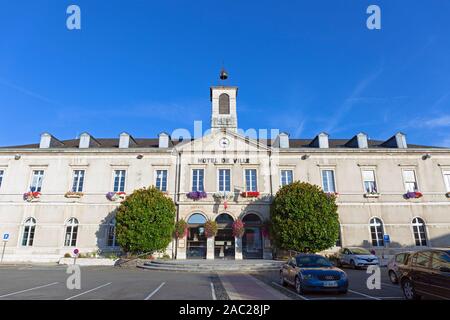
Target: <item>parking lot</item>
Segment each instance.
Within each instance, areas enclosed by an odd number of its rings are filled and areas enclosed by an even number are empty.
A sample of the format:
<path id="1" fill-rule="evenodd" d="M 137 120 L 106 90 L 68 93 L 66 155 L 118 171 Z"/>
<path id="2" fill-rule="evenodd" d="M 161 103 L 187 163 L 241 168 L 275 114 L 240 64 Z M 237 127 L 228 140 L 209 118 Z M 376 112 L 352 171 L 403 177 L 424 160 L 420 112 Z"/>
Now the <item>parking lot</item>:
<path id="1" fill-rule="evenodd" d="M 0 300 L 25 300 L 34 299 L 57 300 L 128 300 L 228 300 L 273 300 L 296 299 L 303 300 L 340 299 L 347 300 L 351 299 L 378 300 L 404 299 L 398 286 L 390 284 L 385 268 L 382 269 L 381 290 L 369 290 L 366 285 L 368 274 L 363 270 L 345 270 L 349 277 L 350 289 L 347 295 L 327 294 L 311 294 L 299 295 L 291 288 L 285 288 L 278 285 L 278 272 L 267 272 L 250 275 L 244 274 L 188 273 L 144 270 L 136 268 L 92 267 L 81 267 L 81 288 L 69 290 L 66 284 L 68 277 L 65 266 L 0 266 Z"/>

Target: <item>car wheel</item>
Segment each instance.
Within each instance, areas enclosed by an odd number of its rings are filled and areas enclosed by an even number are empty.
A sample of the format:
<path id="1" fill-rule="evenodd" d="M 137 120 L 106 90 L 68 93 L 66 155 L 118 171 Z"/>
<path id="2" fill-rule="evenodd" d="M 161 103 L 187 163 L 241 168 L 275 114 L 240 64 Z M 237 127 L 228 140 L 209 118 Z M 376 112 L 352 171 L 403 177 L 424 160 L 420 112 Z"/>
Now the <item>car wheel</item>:
<path id="1" fill-rule="evenodd" d="M 406 280 L 402 282 L 402 288 L 404 295 L 407 300 L 416 300 L 420 299 L 420 296 L 416 294 L 413 284 L 410 280 L 406 279 Z"/>
<path id="2" fill-rule="evenodd" d="M 295 289 L 298 294 L 302 294 L 304 293 L 304 289 L 303 289 L 301 281 L 299 277 L 296 277 L 295 280 Z"/>
<path id="3" fill-rule="evenodd" d="M 287 284 L 285 280 L 282 272 L 280 272 L 279 277 L 279 281 L 280 285 L 284 286 L 288 285 Z"/>
<path id="4" fill-rule="evenodd" d="M 351 259 L 350 264 L 351 268 L 353 269 L 357 269 L 357 267 L 353 259 L 352 261 Z"/>
<path id="5" fill-rule="evenodd" d="M 393 284 L 397 284 L 398 283 L 398 279 L 394 271 L 392 270 L 389 271 L 389 276 L 390 280 Z"/>

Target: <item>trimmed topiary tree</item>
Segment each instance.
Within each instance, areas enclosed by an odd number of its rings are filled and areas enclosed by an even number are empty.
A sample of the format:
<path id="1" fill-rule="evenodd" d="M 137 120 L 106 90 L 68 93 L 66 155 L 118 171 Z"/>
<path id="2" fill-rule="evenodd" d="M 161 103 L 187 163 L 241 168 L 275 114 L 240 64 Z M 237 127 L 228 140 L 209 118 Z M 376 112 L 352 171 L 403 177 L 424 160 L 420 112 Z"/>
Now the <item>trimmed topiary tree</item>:
<path id="1" fill-rule="evenodd" d="M 295 182 L 281 188 L 277 193 L 271 206 L 271 232 L 275 246 L 281 249 L 312 253 L 327 249 L 335 245 L 339 235 L 339 223 L 335 196 L 324 192 L 320 187 L 303 182 Z"/>
<path id="2" fill-rule="evenodd" d="M 166 196 L 160 191 L 154 187 L 136 190 L 123 201 L 119 207 L 116 216 L 116 236 L 118 243 L 126 252 L 133 253 L 140 253 L 147 252 L 152 253 L 166 249 L 171 241 L 174 232 L 176 208 L 172 200 Z"/>

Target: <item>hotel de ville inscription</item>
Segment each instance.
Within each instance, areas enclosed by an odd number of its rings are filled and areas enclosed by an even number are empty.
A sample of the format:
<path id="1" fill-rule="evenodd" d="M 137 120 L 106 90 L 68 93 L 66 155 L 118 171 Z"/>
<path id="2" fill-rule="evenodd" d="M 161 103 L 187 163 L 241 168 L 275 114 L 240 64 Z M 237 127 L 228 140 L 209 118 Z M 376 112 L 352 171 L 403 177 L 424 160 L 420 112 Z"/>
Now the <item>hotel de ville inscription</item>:
<path id="1" fill-rule="evenodd" d="M 214 164 L 249 164 L 250 162 L 250 158 L 199 158 L 198 161 L 198 163 L 203 163 L 203 164 L 207 163 Z"/>

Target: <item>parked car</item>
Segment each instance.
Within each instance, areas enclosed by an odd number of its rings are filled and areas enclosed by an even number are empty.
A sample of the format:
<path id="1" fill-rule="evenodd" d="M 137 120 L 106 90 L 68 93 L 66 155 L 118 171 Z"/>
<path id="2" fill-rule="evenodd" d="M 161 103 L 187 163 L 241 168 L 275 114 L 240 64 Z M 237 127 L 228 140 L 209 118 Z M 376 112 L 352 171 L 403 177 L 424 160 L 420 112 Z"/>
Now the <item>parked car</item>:
<path id="1" fill-rule="evenodd" d="M 379 265 L 378 257 L 371 253 L 367 250 L 363 248 L 355 247 L 350 247 L 348 248 L 343 248 L 339 251 L 337 259 L 337 267 L 341 267 L 345 265 L 351 266 L 354 270 L 355 269 L 363 267 L 366 267 L 370 265 Z"/>
<path id="2" fill-rule="evenodd" d="M 390 280 L 393 284 L 397 284 L 400 275 L 399 268 L 405 265 L 408 260 L 408 257 L 413 253 L 409 252 L 404 252 L 396 254 L 387 264 L 387 269 Z"/>
<path id="3" fill-rule="evenodd" d="M 326 258 L 320 255 L 314 254 L 300 254 L 290 259 L 284 264 L 283 264 L 280 270 L 280 281 L 281 285 L 285 286 L 288 284 L 295 286 L 296 292 L 300 294 L 309 291 L 321 292 L 326 291 L 336 291 L 343 294 L 347 293 L 348 287 L 348 279 L 346 273 L 342 270 L 333 266 L 333 264 Z"/>
<path id="4" fill-rule="evenodd" d="M 399 267 L 400 276 L 399 281 L 404 294 L 405 298 L 409 300 L 416 300 L 424 296 L 436 299 L 450 299 L 450 249 L 431 249 L 417 252 L 410 255 L 405 266 Z"/>

